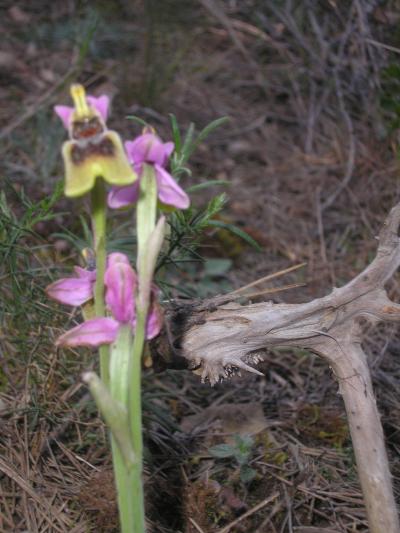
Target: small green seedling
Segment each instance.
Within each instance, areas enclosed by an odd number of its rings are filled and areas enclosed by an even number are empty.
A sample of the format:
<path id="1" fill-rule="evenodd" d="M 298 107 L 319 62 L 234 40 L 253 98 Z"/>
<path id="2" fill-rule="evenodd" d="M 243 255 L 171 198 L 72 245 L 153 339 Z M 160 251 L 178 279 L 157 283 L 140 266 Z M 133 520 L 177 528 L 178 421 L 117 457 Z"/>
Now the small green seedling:
<path id="1" fill-rule="evenodd" d="M 248 483 L 252 481 L 256 475 L 256 471 L 248 465 L 254 444 L 254 439 L 249 435 L 234 435 L 234 444 L 221 444 L 213 446 L 209 450 L 210 455 L 217 458 L 234 458 L 240 469 L 240 478 L 243 483 Z"/>

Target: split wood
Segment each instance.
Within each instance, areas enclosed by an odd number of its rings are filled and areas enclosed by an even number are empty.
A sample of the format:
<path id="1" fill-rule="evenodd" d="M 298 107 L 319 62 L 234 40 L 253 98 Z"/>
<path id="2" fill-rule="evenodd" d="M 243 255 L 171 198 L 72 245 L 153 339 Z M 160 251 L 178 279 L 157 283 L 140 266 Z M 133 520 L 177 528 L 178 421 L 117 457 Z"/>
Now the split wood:
<path id="1" fill-rule="evenodd" d="M 261 374 L 250 365 L 259 363 L 266 348 L 285 346 L 307 349 L 325 359 L 332 368 L 344 401 L 371 533 L 399 533 L 400 529 L 381 423 L 374 396 L 366 356 L 361 346 L 363 324 L 383 321 L 400 322 L 400 306 L 389 299 L 384 286 L 400 266 L 400 240 L 398 234 L 400 219 L 400 203 L 391 211 L 380 233 L 376 257 L 366 269 L 343 287 L 334 289 L 329 295 L 303 304 L 278 304 L 267 302 L 242 306 L 233 302 L 229 295 L 190 304 L 175 303 L 166 313 L 166 333 L 163 346 L 158 340 L 156 352 L 164 358 L 169 357 L 169 366 L 183 367 L 182 361 L 201 374 L 203 379 L 214 383 L 242 369 Z"/>

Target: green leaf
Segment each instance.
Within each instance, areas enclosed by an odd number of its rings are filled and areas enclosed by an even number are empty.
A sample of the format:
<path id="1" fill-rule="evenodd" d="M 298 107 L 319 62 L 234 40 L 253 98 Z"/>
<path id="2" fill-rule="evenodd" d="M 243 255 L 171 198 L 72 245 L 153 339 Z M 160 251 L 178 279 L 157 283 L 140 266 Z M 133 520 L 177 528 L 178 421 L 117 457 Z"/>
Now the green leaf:
<path id="1" fill-rule="evenodd" d="M 185 137 L 181 152 L 181 165 L 183 165 L 188 159 L 193 151 L 193 139 L 195 127 L 193 123 L 190 123 L 189 127 L 185 136 Z"/>
<path id="2" fill-rule="evenodd" d="M 257 473 L 254 469 L 246 465 L 245 465 L 241 467 L 240 472 L 240 478 L 243 483 L 248 483 L 253 480 Z"/>
<path id="3" fill-rule="evenodd" d="M 136 122 L 142 126 L 143 127 L 147 127 L 148 125 L 148 123 L 144 120 L 137 116 L 133 115 L 130 115 L 126 116 L 127 119 Z"/>
<path id="4" fill-rule="evenodd" d="M 213 121 L 204 128 L 199 134 L 195 140 L 193 140 L 194 134 L 194 125 L 195 124 L 191 123 L 188 129 L 185 139 L 184 145 L 182 150 L 183 158 L 182 163 L 187 161 L 190 156 L 196 149 L 201 142 L 205 140 L 208 135 L 217 128 L 228 121 L 230 117 L 222 117 Z"/>
<path id="5" fill-rule="evenodd" d="M 199 134 L 194 144 L 194 148 L 195 148 L 207 137 L 216 129 L 229 121 L 230 119 L 229 117 L 225 116 L 226 117 L 221 117 L 213 121 L 204 128 Z"/>
<path id="6" fill-rule="evenodd" d="M 194 185 L 188 188 L 187 192 L 191 193 L 214 186 L 225 185 L 230 185 L 231 183 L 230 181 L 226 180 L 208 180 L 208 181 Z"/>
<path id="7" fill-rule="evenodd" d="M 235 450 L 231 445 L 225 444 L 221 444 L 214 446 L 209 449 L 209 453 L 214 457 L 220 458 L 224 458 L 233 457 L 235 454 Z"/>
<path id="8" fill-rule="evenodd" d="M 217 227 L 218 228 L 225 229 L 241 238 L 258 251 L 261 251 L 262 249 L 258 243 L 249 235 L 244 231 L 232 224 L 223 222 L 218 220 L 209 220 L 209 226 Z"/>
<path id="9" fill-rule="evenodd" d="M 182 144 L 181 135 L 178 123 L 176 118 L 174 114 L 169 114 L 170 117 L 173 136 L 173 140 L 175 145 L 175 150 L 179 153 L 181 152 L 181 148 Z"/>
<path id="10" fill-rule="evenodd" d="M 251 449 L 254 443 L 254 439 L 249 435 L 247 434 L 243 434 L 245 435 L 237 435 L 235 436 L 235 440 L 237 445 L 240 450 L 247 451 Z"/>

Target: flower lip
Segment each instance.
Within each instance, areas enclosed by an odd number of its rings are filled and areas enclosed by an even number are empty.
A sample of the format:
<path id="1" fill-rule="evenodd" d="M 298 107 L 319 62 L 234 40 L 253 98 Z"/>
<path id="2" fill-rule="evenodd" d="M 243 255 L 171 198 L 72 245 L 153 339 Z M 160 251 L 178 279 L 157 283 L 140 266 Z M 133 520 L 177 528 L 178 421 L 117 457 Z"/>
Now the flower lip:
<path id="1" fill-rule="evenodd" d="M 99 117 L 95 116 L 77 120 L 73 120 L 71 127 L 71 138 L 75 140 L 85 140 L 87 139 L 94 140 L 94 138 L 101 135 L 106 130 L 105 126 L 102 122 Z"/>

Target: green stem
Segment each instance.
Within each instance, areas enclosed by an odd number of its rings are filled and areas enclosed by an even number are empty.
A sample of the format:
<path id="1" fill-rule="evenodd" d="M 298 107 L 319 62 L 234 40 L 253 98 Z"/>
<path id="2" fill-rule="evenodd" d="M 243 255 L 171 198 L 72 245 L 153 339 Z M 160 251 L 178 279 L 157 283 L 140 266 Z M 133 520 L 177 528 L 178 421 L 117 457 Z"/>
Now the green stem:
<path id="1" fill-rule="evenodd" d="M 144 533 L 144 504 L 141 474 L 142 470 L 142 453 L 141 440 L 138 447 L 133 445 L 133 449 L 135 460 L 129 468 L 114 437 L 112 437 L 112 451 L 121 527 L 121 533 Z M 130 324 L 121 326 L 117 339 L 112 348 L 110 371 L 111 379 L 110 385 L 112 398 L 127 406 L 132 384 L 128 382 L 129 375 L 128 370 L 131 366 L 132 356 L 132 330 Z M 139 409 L 136 423 L 141 437 L 141 419 Z M 140 372 L 138 372 L 139 380 L 139 408 L 140 410 Z"/>
<path id="2" fill-rule="evenodd" d="M 94 187 L 91 192 L 92 210 L 92 224 L 94 247 L 96 262 L 96 281 L 94 293 L 95 313 L 96 317 L 101 317 L 105 315 L 104 295 L 104 276 L 106 265 L 106 216 L 107 212 L 106 199 L 106 191 L 103 179 L 97 179 Z M 100 372 L 103 383 L 108 387 L 109 383 L 109 350 L 107 345 L 103 345 L 99 347 L 100 368 Z"/>
<path id="3" fill-rule="evenodd" d="M 150 295 L 151 273 L 149 278 L 144 282 L 142 274 L 145 270 L 148 247 L 152 233 L 155 227 L 157 199 L 157 192 L 154 171 L 152 167 L 145 164 L 140 186 L 140 195 L 137 207 L 137 235 L 138 239 L 137 264 L 139 275 L 139 288 L 136 300 L 136 321 L 132 352 L 129 362 L 129 381 L 127 402 L 128 408 L 128 415 L 132 445 L 135 461 L 130 475 L 135 496 L 132 501 L 132 512 L 135 519 L 135 526 L 134 533 L 145 533 L 145 518 L 143 484 L 142 478 L 143 468 L 142 406 L 141 401 L 141 363 L 145 340 L 146 321 L 149 304 L 149 297 L 143 297 L 144 293 Z"/>
<path id="4" fill-rule="evenodd" d="M 136 214 L 137 220 L 137 243 L 138 247 L 137 254 L 137 261 L 140 263 L 145 260 L 148 242 L 151 235 L 155 227 L 157 210 L 157 187 L 154 168 L 148 164 L 144 164 L 143 168 L 143 172 L 140 183 L 140 193 L 139 200 L 137 204 Z"/>
<path id="5" fill-rule="evenodd" d="M 136 461 L 132 468 L 131 476 L 133 484 L 135 488 L 135 498 L 132 502 L 133 511 L 136 521 L 136 526 L 135 533 L 143 533 L 145 530 L 145 514 L 144 505 L 143 482 L 142 478 L 143 470 L 143 448 L 142 425 L 141 384 L 141 364 L 145 338 L 146 313 L 141 312 L 137 310 L 135 334 L 133 344 L 132 355 L 130 359 L 128 399 L 128 414 L 131 436 L 132 446 Z"/>

